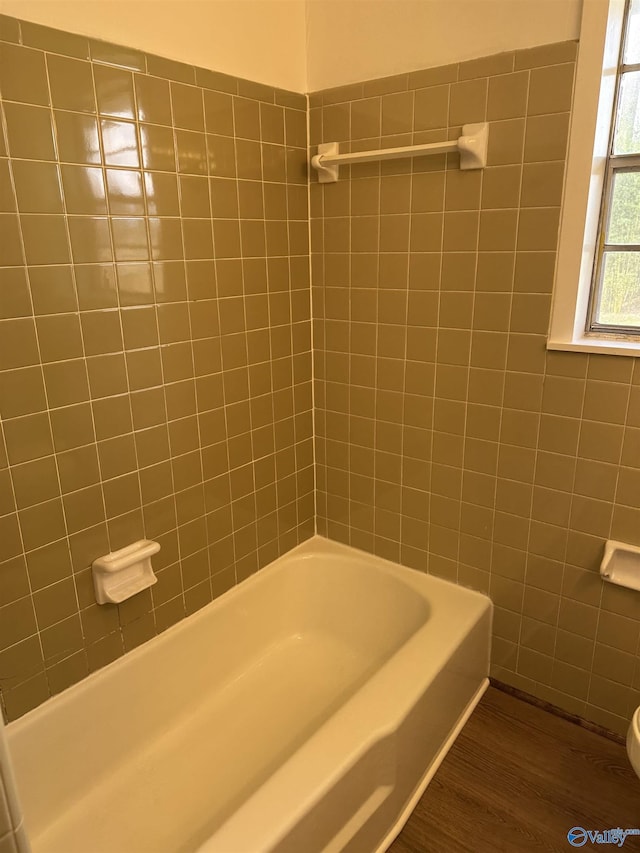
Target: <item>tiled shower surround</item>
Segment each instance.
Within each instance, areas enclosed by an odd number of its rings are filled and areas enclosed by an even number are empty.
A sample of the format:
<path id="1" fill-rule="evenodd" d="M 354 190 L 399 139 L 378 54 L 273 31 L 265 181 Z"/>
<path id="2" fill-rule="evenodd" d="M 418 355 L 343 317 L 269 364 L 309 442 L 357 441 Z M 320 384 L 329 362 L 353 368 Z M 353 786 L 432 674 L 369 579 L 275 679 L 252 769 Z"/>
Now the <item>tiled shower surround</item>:
<path id="1" fill-rule="evenodd" d="M 493 676 L 619 732 L 640 700 L 638 593 L 601 584 L 597 571 L 605 537 L 640 543 L 640 365 L 633 359 L 545 351 L 577 44 L 562 43 L 315 93 L 309 97 L 310 143 L 338 141 L 351 150 L 454 139 L 465 122 L 490 121 L 489 167 L 462 173 L 453 155 L 342 168 L 338 184 L 306 186 L 306 97 L 0 17 L 3 132 L 1 157 L 0 408 L 0 684 L 5 715 L 13 718 L 181 619 L 314 531 L 491 594 L 494 603 Z M 160 540 L 157 586 L 119 607 L 95 605 L 89 569 L 92 559 L 143 536 Z M 315 397 L 311 396 L 311 290 L 313 294 Z M 308 201 L 311 211 L 313 288 L 309 284 Z"/>
<path id="2" fill-rule="evenodd" d="M 314 527 L 306 97 L 10 19 L 0 17 L 0 85 L 3 127 L 0 136 L 0 591 L 0 684 L 6 717 L 17 716 L 168 627 L 310 535 Z M 144 537 L 158 540 L 162 548 L 154 563 L 159 583 L 119 606 L 95 604 L 90 567 L 94 558 Z"/>
<path id="3" fill-rule="evenodd" d="M 310 101 L 310 145 L 336 141 L 354 150 L 456 139 L 463 124 L 489 120 L 488 167 L 481 171 L 459 171 L 457 155 L 351 166 L 336 184 L 311 184 L 318 532 L 376 554 L 489 593 L 495 604 L 492 675 L 573 713 L 623 733 L 640 698 L 638 593 L 602 583 L 597 573 L 606 537 L 640 544 L 640 360 L 545 351 L 577 44 L 570 42 L 510 53 L 312 94 Z"/>

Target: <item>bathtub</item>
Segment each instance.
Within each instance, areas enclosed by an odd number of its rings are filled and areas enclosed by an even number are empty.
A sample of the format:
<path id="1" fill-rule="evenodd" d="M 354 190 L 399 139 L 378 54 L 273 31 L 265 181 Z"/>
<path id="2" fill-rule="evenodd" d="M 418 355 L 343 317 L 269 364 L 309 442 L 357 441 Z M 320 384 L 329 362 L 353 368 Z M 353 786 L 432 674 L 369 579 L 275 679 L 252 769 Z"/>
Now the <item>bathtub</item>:
<path id="1" fill-rule="evenodd" d="M 315 536 L 181 623 L 10 724 L 6 733 L 32 853 L 313 853 L 317 851 L 383 852 L 396 836 L 460 728 L 488 685 L 491 603 L 487 597 Z"/>

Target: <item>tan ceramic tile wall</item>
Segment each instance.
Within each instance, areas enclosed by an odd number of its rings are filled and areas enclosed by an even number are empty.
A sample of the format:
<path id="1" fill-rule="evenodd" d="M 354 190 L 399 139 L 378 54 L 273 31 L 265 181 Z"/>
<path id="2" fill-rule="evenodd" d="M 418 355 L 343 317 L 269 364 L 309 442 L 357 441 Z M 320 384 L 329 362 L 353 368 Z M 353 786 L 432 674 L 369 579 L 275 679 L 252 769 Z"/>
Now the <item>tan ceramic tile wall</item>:
<path id="1" fill-rule="evenodd" d="M 4 712 L 11 719 L 170 625 L 312 532 L 314 514 L 304 97 L 0 16 L 0 255 L 0 682 Z M 336 186 L 312 186 L 319 528 L 334 538 L 490 593 L 496 605 L 493 672 L 499 678 L 621 732 L 640 697 L 636 595 L 599 583 L 596 566 L 607 535 L 639 543 L 640 372 L 634 360 L 545 352 L 547 327 L 576 45 L 564 43 L 350 86 L 311 96 L 311 141 L 341 141 L 354 149 L 453 138 L 463 123 L 489 119 L 491 126 L 489 165 L 483 172 L 460 173 L 454 157 L 353 167 Z M 95 557 L 145 535 L 161 541 L 157 586 L 117 609 L 94 604 L 89 567 Z"/>
<path id="2" fill-rule="evenodd" d="M 313 532 L 314 515 L 305 97 L 0 16 L 0 266 L 0 687 L 5 714 L 11 719 L 181 619 Z M 119 606 L 96 606 L 89 567 L 94 558 L 145 536 L 160 541 L 156 587 Z"/>
<path id="3" fill-rule="evenodd" d="M 574 69 L 576 43 L 563 43 L 355 85 L 310 96 L 311 143 L 338 141 L 355 150 L 456 138 L 463 123 L 490 121 L 489 165 L 482 171 L 460 172 L 456 155 L 353 166 L 333 185 L 311 184 L 317 431 L 318 530 L 333 538 L 491 594 L 495 607 L 492 673 L 500 679 L 612 729 L 624 732 L 630 713 L 640 702 L 638 593 L 600 583 L 598 569 L 604 539 L 611 537 L 640 544 L 640 360 L 545 351 Z"/>

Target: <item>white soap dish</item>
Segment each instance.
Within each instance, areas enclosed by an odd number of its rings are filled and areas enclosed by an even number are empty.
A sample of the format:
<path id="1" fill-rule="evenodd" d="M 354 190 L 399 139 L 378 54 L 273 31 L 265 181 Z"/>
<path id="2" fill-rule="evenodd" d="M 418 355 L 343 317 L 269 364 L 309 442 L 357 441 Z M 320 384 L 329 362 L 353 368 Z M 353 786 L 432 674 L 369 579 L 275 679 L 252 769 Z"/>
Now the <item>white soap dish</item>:
<path id="1" fill-rule="evenodd" d="M 613 540 L 608 540 L 605 545 L 604 553 L 600 568 L 600 573 L 603 579 L 609 582 L 629 588 L 640 591 L 640 547 Z"/>
<path id="2" fill-rule="evenodd" d="M 92 567 L 95 594 L 98 604 L 119 603 L 148 588 L 157 582 L 151 563 L 151 557 L 160 551 L 160 544 L 150 540 L 140 540 L 128 546 L 99 558 L 93 562 Z"/>

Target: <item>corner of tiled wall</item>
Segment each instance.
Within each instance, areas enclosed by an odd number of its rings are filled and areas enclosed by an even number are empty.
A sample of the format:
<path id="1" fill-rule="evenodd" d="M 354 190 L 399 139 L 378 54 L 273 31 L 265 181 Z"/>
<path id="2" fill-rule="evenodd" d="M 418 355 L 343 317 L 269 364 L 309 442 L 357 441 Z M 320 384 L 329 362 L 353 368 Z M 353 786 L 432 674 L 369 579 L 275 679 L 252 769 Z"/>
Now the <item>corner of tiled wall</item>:
<path id="1" fill-rule="evenodd" d="M 310 306 L 306 155 L 306 97 L 3 16 L 0 20 L 0 513 L 0 687 L 4 712 L 10 720 L 175 623 L 314 532 Z M 117 607 L 96 605 L 89 566 L 96 557 L 143 537 L 159 540 L 156 586 Z"/>

